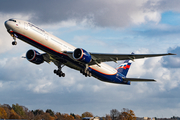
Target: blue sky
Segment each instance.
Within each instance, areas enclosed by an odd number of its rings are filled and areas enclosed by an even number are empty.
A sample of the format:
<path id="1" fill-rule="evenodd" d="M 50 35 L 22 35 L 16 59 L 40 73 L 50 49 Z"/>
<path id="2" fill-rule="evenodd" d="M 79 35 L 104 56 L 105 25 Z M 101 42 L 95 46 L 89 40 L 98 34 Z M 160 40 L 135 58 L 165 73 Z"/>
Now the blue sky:
<path id="1" fill-rule="evenodd" d="M 180 58 L 179 54 L 180 46 L 180 16 L 179 1 L 175 0 L 170 1 L 166 0 L 136 0 L 132 1 L 114 0 L 113 1 L 103 0 L 94 1 L 90 0 L 85 1 L 81 0 L 71 1 L 47 1 L 43 2 L 37 1 L 26 1 L 20 0 L 14 1 L 2 0 L 0 3 L 0 23 L 1 21 L 0 33 L 0 96 L 4 96 L 0 100 L 0 104 L 19 104 L 28 107 L 30 110 L 41 109 L 45 110 L 50 108 L 56 112 L 81 114 L 86 111 L 92 112 L 94 115 L 103 116 L 110 113 L 110 109 L 116 109 L 120 111 L 124 108 L 132 109 L 139 118 L 143 116 L 154 117 L 166 117 L 179 116 L 180 104 L 179 88 L 180 82 L 179 71 L 180 73 Z M 53 74 L 53 70 L 57 67 L 52 63 L 50 64 L 44 63 L 38 66 L 29 62 L 25 59 L 21 58 L 30 49 L 34 49 L 39 50 L 19 40 L 17 46 L 11 46 L 12 38 L 6 31 L 3 22 L 10 18 L 15 18 L 29 21 L 58 37 L 75 46 L 83 48 L 89 52 L 108 53 L 165 53 L 169 52 L 176 53 L 176 56 L 161 57 L 135 60 L 132 65 L 129 71 L 128 77 L 152 78 L 158 81 L 154 83 L 133 83 L 129 86 L 106 83 L 100 81 L 92 77 L 87 79 L 77 71 L 64 67 L 63 70 L 66 74 L 66 78 L 60 78 Z M 117 65 L 111 61 L 109 64 L 116 68 Z"/>

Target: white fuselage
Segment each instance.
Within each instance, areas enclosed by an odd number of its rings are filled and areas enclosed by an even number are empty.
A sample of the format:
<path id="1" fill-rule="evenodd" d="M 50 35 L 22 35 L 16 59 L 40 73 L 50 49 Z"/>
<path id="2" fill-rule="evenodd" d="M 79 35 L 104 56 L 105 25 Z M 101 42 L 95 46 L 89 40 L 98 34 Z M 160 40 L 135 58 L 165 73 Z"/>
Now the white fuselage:
<path id="1" fill-rule="evenodd" d="M 20 34 L 36 42 L 38 44 L 36 45 L 29 43 L 30 44 L 36 47 L 49 54 L 52 54 L 47 52 L 49 51 L 45 49 L 43 49 L 37 45 L 45 46 L 45 47 L 54 51 L 62 54 L 66 51 L 73 51 L 77 48 L 58 38 L 42 29 L 29 22 L 25 21 L 19 20 L 16 19 L 16 22 L 10 21 L 6 21 L 5 24 L 6 28 L 12 30 L 12 31 Z M 97 65 L 88 66 L 92 69 L 100 73 L 107 75 L 115 75 L 117 72 L 117 70 L 108 65 L 104 63 L 100 63 L 101 64 Z M 78 66 L 75 65 L 69 62 L 64 65 L 66 65 L 72 68 L 79 70 Z M 69 57 L 73 59 L 72 56 L 69 56 Z M 24 41 L 28 43 L 27 41 L 23 40 Z"/>

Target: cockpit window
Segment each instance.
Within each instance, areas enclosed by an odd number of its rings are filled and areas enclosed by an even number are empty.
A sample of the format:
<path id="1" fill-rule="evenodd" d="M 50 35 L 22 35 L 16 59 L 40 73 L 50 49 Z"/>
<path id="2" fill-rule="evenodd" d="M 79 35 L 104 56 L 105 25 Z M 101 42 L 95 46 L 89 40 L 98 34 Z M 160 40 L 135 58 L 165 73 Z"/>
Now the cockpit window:
<path id="1" fill-rule="evenodd" d="M 11 21 L 15 22 L 17 21 L 13 19 L 9 19 L 9 21 Z"/>

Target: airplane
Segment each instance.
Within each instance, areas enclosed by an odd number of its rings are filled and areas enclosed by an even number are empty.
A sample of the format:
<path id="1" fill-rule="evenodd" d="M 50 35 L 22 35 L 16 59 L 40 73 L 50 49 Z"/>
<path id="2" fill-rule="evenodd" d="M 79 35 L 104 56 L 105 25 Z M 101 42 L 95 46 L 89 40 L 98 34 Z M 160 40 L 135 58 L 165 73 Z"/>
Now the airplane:
<path id="1" fill-rule="evenodd" d="M 142 58 L 162 56 L 171 55 L 176 55 L 171 53 L 161 54 L 133 54 L 135 53 L 129 54 L 113 54 L 99 53 L 95 53 L 87 52 L 85 49 L 81 48 L 77 48 L 64 41 L 57 37 L 51 34 L 31 23 L 30 22 L 16 19 L 10 19 L 4 22 L 5 26 L 8 32 L 13 38 L 14 39 L 12 43 L 12 45 L 17 45 L 17 38 L 41 50 L 46 52 L 42 54 L 37 51 L 38 50 L 31 49 L 26 52 L 26 59 L 31 62 L 38 65 L 43 63 L 44 61 L 48 63 L 52 62 L 59 68 L 54 70 L 54 73 L 60 77 L 65 77 L 65 73 L 62 72 L 62 67 L 67 66 L 71 68 L 79 71 L 86 77 L 90 77 L 92 76 L 102 81 L 112 83 L 120 84 L 129 85 L 133 82 L 140 82 L 157 81 L 153 79 L 133 78 L 126 78 L 127 74 L 133 60 Z M 116 62 L 120 60 L 125 60 L 123 64 L 121 64 L 118 68 L 114 68 L 110 66 L 103 62 L 107 62 L 112 61 L 118 63 Z"/>

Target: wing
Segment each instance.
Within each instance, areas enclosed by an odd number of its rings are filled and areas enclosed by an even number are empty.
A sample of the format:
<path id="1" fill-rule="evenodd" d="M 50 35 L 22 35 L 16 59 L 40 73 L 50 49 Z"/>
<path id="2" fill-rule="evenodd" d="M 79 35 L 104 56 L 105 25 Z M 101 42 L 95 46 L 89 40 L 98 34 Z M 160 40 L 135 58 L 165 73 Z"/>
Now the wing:
<path id="1" fill-rule="evenodd" d="M 139 82 L 155 82 L 157 81 L 153 79 L 149 79 L 135 78 L 121 78 L 126 81 Z"/>
<path id="2" fill-rule="evenodd" d="M 88 64 L 91 65 L 98 64 L 102 62 L 105 62 L 112 61 L 116 62 L 120 60 L 125 60 L 130 59 L 134 61 L 134 59 L 138 59 L 142 58 L 153 57 L 163 56 L 170 55 L 177 55 L 175 54 L 170 53 L 162 54 L 113 54 L 97 53 L 90 53 L 90 54 L 92 58 L 92 61 Z M 69 51 L 65 51 L 64 54 L 65 54 L 72 58 L 72 56 L 73 52 Z"/>
<path id="3" fill-rule="evenodd" d="M 177 55 L 175 54 L 170 53 L 164 54 L 102 54 L 94 53 L 90 53 L 92 57 L 93 61 L 91 62 L 96 62 L 98 63 L 112 61 L 116 62 L 120 60 L 124 60 L 131 59 L 131 60 L 143 58 L 152 57 L 162 56 L 171 55 Z M 90 63 L 93 64 L 95 63 Z"/>

